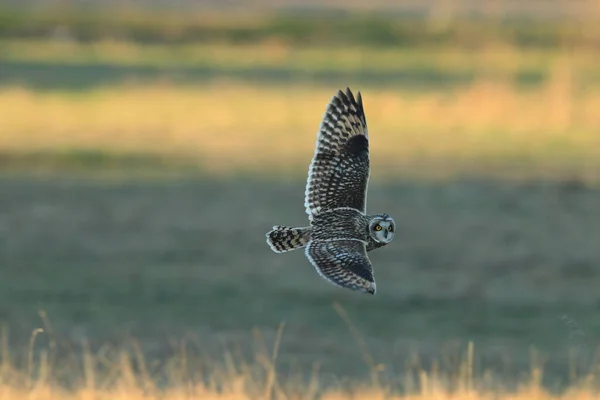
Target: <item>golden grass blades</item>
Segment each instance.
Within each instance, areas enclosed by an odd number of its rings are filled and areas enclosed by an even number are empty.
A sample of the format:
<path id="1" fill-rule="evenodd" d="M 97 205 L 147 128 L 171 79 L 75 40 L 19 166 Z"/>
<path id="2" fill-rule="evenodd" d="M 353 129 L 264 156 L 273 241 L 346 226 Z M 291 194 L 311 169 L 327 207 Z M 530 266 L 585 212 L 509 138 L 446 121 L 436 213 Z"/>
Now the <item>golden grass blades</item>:
<path id="1" fill-rule="evenodd" d="M 63 386 L 52 379 L 53 370 L 46 375 L 38 374 L 32 379 L 33 375 L 6 364 L 0 372 L 0 397 L 4 400 L 34 399 L 39 400 L 156 400 L 160 399 L 179 400 L 203 399 L 212 400 L 243 400 L 268 399 L 311 400 L 315 399 L 332 400 L 368 399 L 373 400 L 591 400 L 600 398 L 596 389 L 590 384 L 595 377 L 591 376 L 559 394 L 549 392 L 541 386 L 542 369 L 532 368 L 529 379 L 515 390 L 501 389 L 490 390 L 479 382 L 470 382 L 474 367 L 467 361 L 471 353 L 465 354 L 465 365 L 472 369 L 458 382 L 457 389 L 447 389 L 444 379 L 431 370 L 414 371 L 418 379 L 418 389 L 405 394 L 382 386 L 358 385 L 351 387 L 321 387 L 316 390 L 309 385 L 288 385 L 285 379 L 272 380 L 275 375 L 275 364 L 262 365 L 260 358 L 270 358 L 269 354 L 257 355 L 257 365 L 236 365 L 233 370 L 216 366 L 207 372 L 214 377 L 209 380 L 188 378 L 182 381 L 159 383 L 147 375 L 145 361 L 139 359 L 135 354 L 124 351 L 118 355 L 108 367 L 108 373 L 95 370 L 96 380 L 83 380 L 80 384 L 70 387 Z M 86 354 L 83 361 L 87 368 L 100 365 L 92 354 Z M 174 368 L 182 360 L 171 360 L 164 368 Z M 35 369 L 43 368 L 43 358 Z M 261 374 L 254 373 L 254 369 L 263 370 Z"/>

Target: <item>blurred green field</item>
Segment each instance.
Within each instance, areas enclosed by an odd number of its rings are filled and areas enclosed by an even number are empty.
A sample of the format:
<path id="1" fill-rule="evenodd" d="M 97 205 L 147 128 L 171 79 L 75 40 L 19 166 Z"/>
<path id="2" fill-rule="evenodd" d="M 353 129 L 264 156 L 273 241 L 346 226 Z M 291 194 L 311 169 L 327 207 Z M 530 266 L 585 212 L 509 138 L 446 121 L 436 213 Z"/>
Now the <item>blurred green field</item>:
<path id="1" fill-rule="evenodd" d="M 404 372 L 436 369 L 436 358 L 446 381 L 464 380 L 463 356 L 467 342 L 475 343 L 474 373 L 483 386 L 511 386 L 531 370 L 531 358 L 545 370 L 541 383 L 552 389 L 564 388 L 595 367 L 600 300 L 600 213 L 600 63 L 596 21 L 456 17 L 337 13 L 161 13 L 131 8 L 93 13 L 83 8 L 0 8 L 0 322 L 9 336 L 0 345 L 0 396 L 24 397 L 9 381 L 13 367 L 43 377 L 50 371 L 67 388 L 79 379 L 92 389 L 79 357 L 86 345 L 97 358 L 99 377 L 150 375 L 126 388 L 120 397 L 143 399 L 147 382 L 166 383 L 172 363 L 184 363 L 182 343 L 187 340 L 190 357 L 205 360 L 193 368 L 202 377 L 222 367 L 228 372 L 236 399 L 248 399 L 239 383 L 272 379 L 229 368 L 243 357 L 258 364 L 256 331 L 272 344 L 281 323 L 285 322 L 276 368 L 281 379 L 303 374 L 298 385 L 305 390 L 311 371 L 337 394 L 373 378 L 373 371 L 394 389 L 405 389 Z M 372 254 L 379 293 L 372 298 L 333 287 L 319 277 L 300 251 L 277 256 L 266 246 L 264 234 L 275 224 L 304 224 L 304 181 L 321 117 L 332 94 L 347 86 L 362 92 L 371 138 L 372 173 L 368 209 L 392 214 L 400 226 L 396 242 Z M 136 360 L 129 369 L 118 350 L 131 348 L 132 337 L 138 340 L 150 373 Z M 335 304 L 344 309 L 366 342 L 366 350 Z M 56 398 L 62 394 L 42 387 L 37 398 Z M 73 398 L 93 398 L 93 391 L 73 392 Z M 291 391 L 296 395 L 281 398 L 312 398 L 311 394 Z M 44 327 L 32 346 L 31 331 Z M 385 398 L 380 389 L 369 398 Z M 527 390 L 519 399 L 533 399 Z"/>
<path id="2" fill-rule="evenodd" d="M 105 345 L 120 349 L 132 338 L 139 340 L 148 363 L 176 354 L 173 341 L 188 337 L 193 351 L 218 362 L 227 349 L 251 358 L 254 345 L 252 330 L 258 328 L 270 344 L 281 321 L 286 324 L 279 355 L 279 370 L 283 377 L 294 371 L 308 372 L 316 362 L 323 384 L 334 384 L 333 376 L 367 379 L 372 368 L 363 360 L 363 350 L 332 306 L 336 301 L 344 308 L 365 339 L 374 360 L 387 366 L 382 376 L 394 383 L 419 353 L 421 366 L 430 368 L 432 359 L 437 357 L 447 373 L 456 367 L 468 339 L 476 343 L 476 373 L 491 369 L 508 384 L 530 369 L 531 346 L 541 351 L 546 383 L 555 388 L 568 383 L 569 351 L 577 351 L 575 368 L 580 375 L 592 366 L 597 331 L 600 275 L 596 266 L 600 257 L 597 241 L 600 223 L 596 209 L 600 199 L 599 190 L 574 186 L 473 181 L 438 184 L 397 182 L 385 185 L 374 178 L 369 195 L 369 210 L 387 212 L 397 218 L 400 228 L 396 242 L 372 255 L 379 294 L 368 297 L 333 287 L 318 276 L 301 252 L 274 255 L 265 243 L 264 234 L 274 224 L 302 224 L 305 218 L 302 205 L 303 181 L 278 182 L 197 179 L 157 181 L 8 178 L 0 180 L 3 278 L 0 284 L 0 314 L 9 331 L 13 356 L 24 363 L 30 330 L 43 325 L 37 311 L 45 310 L 53 331 L 38 338 L 38 348 L 47 348 L 53 336 L 58 340 L 56 365 L 60 366 L 81 350 L 82 340 L 87 339 L 94 350 L 102 352 Z M 566 316 L 579 325 L 578 332 L 562 319 Z"/>
<path id="3" fill-rule="evenodd" d="M 276 40 L 295 45 L 333 44 L 337 45 L 358 44 L 370 46 L 433 46 L 444 45 L 467 47 L 499 42 L 518 47 L 560 48 L 566 45 L 597 46 L 600 29 L 595 22 L 600 13 L 592 0 L 584 12 L 585 18 L 574 18 L 566 13 L 558 13 L 559 18 L 545 18 L 541 13 L 510 15 L 502 2 L 484 2 L 470 12 L 454 12 L 451 1 L 445 1 L 421 12 L 386 12 L 382 10 L 345 10 L 325 7 L 304 11 L 299 10 L 257 7 L 241 9 L 216 7 L 201 9 L 170 8 L 156 9 L 139 5 L 114 4 L 108 7 L 67 2 L 30 7 L 7 6 L 0 7 L 0 37 L 23 38 L 42 37 L 54 34 L 62 35 L 66 33 L 84 41 L 92 41 L 107 38 L 128 38 L 137 42 L 152 43 L 191 43 L 196 42 L 251 43 Z"/>
<path id="4" fill-rule="evenodd" d="M 173 11 L 126 7 L 89 8 L 66 4 L 53 6 L 0 8 L 0 84 L 21 84 L 40 89 L 87 89 L 94 85 L 116 84 L 128 79 L 153 80 L 163 78 L 183 83 L 206 82 L 218 78 L 257 82 L 261 84 L 299 82 L 343 85 L 351 81 L 364 85 L 389 86 L 438 89 L 447 86 L 461 86 L 483 78 L 507 80 L 525 86 L 545 84 L 551 77 L 551 70 L 557 61 L 568 59 L 581 87 L 597 86 L 600 79 L 597 50 L 600 33 L 592 6 L 585 20 L 524 17 L 464 16 L 433 9 L 430 16 L 395 13 L 322 11 L 317 13 L 250 11 Z"/>
<path id="5" fill-rule="evenodd" d="M 395 87 L 416 90 L 458 89 L 484 79 L 506 82 L 522 90 L 541 87 L 552 80 L 555 67 L 567 63 L 576 78 L 577 89 L 598 90 L 600 75 L 597 68 L 599 57 L 594 49 L 572 53 L 555 49 L 520 49 L 501 43 L 475 50 L 449 46 L 429 48 L 425 47 L 397 48 L 389 46 L 381 48 L 358 45 L 334 46 L 293 46 L 283 43 L 221 44 L 217 43 L 171 44 L 142 44 L 130 41 L 105 40 L 90 42 L 80 42 L 56 40 L 0 40 L 0 65 L 3 71 L 0 81 L 3 85 L 18 84 L 37 89 L 52 89 L 85 90 L 99 85 L 116 84 L 133 80 L 145 82 L 160 79 L 182 84 L 202 84 L 217 79 L 229 79 L 266 85 L 297 83 L 340 85 L 350 81 L 363 86 L 378 87 Z"/>

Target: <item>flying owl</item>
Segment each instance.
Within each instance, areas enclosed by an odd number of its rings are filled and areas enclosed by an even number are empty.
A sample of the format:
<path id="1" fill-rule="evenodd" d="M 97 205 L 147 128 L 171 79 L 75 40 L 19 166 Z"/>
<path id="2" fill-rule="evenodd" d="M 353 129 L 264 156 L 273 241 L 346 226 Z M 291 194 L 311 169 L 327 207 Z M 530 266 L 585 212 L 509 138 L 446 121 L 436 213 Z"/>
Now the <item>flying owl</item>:
<path id="1" fill-rule="evenodd" d="M 366 120 L 360 91 L 356 99 L 348 87 L 345 93 L 340 90 L 329 102 L 318 132 L 315 152 L 310 165 L 305 193 L 305 210 L 308 215 L 309 226 L 303 227 L 274 226 L 266 235 L 268 244 L 274 252 L 281 253 L 305 247 L 305 255 L 321 276 L 335 285 L 372 294 L 377 291 L 373 271 L 367 252 L 386 245 L 393 240 L 395 233 L 395 221 L 387 214 L 366 215 L 367 188 L 370 175 L 369 138 Z"/>

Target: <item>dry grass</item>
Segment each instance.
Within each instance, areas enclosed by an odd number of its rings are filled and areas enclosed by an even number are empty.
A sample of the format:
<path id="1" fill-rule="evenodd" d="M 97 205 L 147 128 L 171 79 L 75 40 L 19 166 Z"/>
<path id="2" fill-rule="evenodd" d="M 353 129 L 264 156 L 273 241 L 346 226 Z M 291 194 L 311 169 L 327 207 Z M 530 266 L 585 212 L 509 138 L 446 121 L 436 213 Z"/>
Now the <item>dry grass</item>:
<path id="1" fill-rule="evenodd" d="M 38 399 L 43 400 L 57 399 L 64 400 L 120 400 L 152 400 L 159 399 L 182 400 L 196 399 L 209 400 L 243 400 L 266 399 L 297 399 L 310 400 L 318 398 L 322 400 L 347 400 L 351 399 L 378 400 L 591 400 L 600 398 L 595 391 L 587 389 L 573 389 L 563 395 L 553 395 L 537 387 L 526 387 L 516 392 L 503 394 L 499 393 L 490 393 L 464 390 L 451 393 L 447 391 L 438 389 L 425 390 L 421 393 L 408 395 L 390 394 L 386 391 L 381 389 L 365 389 L 353 390 L 349 392 L 333 390 L 325 392 L 319 397 L 300 392 L 270 396 L 264 396 L 249 394 L 244 390 L 235 387 L 243 384 L 243 377 L 233 383 L 234 388 L 221 391 L 212 390 L 201 384 L 190 385 L 184 388 L 172 388 L 161 390 L 144 388 L 137 385 L 124 384 L 109 390 L 104 389 L 86 388 L 72 392 L 49 385 L 40 384 L 29 390 L 20 389 L 5 385 L 0 386 L 0 396 L 6 400 Z M 427 381 L 427 376 L 423 374 L 422 379 Z"/>
<path id="2" fill-rule="evenodd" d="M 121 352 L 111 360 L 105 354 L 92 354 L 86 349 L 77 365 L 69 365 L 71 372 L 69 387 L 57 383 L 54 372 L 50 366 L 48 349 L 38 352 L 34 351 L 36 335 L 44 333 L 43 329 L 35 330 L 30 341 L 26 370 L 20 370 L 11 364 L 7 352 L 3 352 L 0 374 L 0 398 L 7 400 L 36 399 L 87 400 L 145 400 L 166 399 L 247 400 L 264 399 L 309 400 L 313 399 L 330 400 L 362 399 L 377 400 L 589 400 L 600 398 L 594 383 L 594 375 L 588 375 L 560 394 L 550 392 L 541 385 L 543 373 L 540 367 L 533 367 L 529 376 L 513 389 L 501 386 L 490 389 L 492 382 L 490 370 L 476 378 L 473 366 L 474 346 L 470 343 L 453 378 L 440 372 L 435 363 L 431 370 L 416 369 L 399 378 L 401 390 L 380 381 L 377 377 L 383 366 L 372 366 L 372 383 L 342 384 L 332 388 L 322 387 L 319 381 L 318 369 L 314 369 L 308 379 L 280 377 L 276 369 L 278 351 L 284 324 L 281 324 L 273 347 L 255 355 L 255 362 L 235 364 L 233 354 L 227 353 L 221 366 L 199 370 L 197 360 L 188 357 L 182 344 L 182 352 L 165 363 L 159 373 L 146 361 L 135 343 L 131 352 Z"/>
<path id="3" fill-rule="evenodd" d="M 0 123 L 0 151 L 7 153 L 48 152 L 84 149 L 120 153 L 143 153 L 196 158 L 206 168 L 217 171 L 258 167 L 266 157 L 270 160 L 268 167 L 306 164 L 312 153 L 317 128 L 327 102 L 336 89 L 332 87 L 260 87 L 237 83 L 217 82 L 205 86 L 181 87 L 168 84 L 131 84 L 127 86 L 99 88 L 86 93 L 36 92 L 21 88 L 5 88 L 0 91 L 0 107 L 4 115 Z M 416 162 L 433 162 L 451 169 L 466 165 L 477 168 L 502 165 L 540 172 L 569 172 L 588 178 L 597 178 L 600 143 L 597 133 L 600 126 L 600 98 L 595 91 L 579 91 L 568 62 L 554 68 L 553 79 L 543 88 L 520 92 L 504 82 L 480 81 L 469 87 L 450 92 L 402 92 L 390 89 L 371 89 L 352 86 L 354 90 L 362 90 L 372 137 L 373 162 L 393 171 Z"/>

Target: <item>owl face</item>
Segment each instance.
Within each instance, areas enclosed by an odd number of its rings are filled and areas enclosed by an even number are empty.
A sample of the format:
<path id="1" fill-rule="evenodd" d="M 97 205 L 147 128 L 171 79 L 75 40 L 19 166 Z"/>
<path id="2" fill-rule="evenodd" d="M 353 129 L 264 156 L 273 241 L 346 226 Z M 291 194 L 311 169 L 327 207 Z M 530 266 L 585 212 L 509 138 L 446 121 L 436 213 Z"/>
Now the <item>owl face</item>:
<path id="1" fill-rule="evenodd" d="M 376 242 L 386 244 L 392 241 L 395 235 L 396 229 L 395 225 L 395 221 L 389 215 L 383 214 L 375 217 L 370 221 L 369 228 L 369 234 Z"/>

